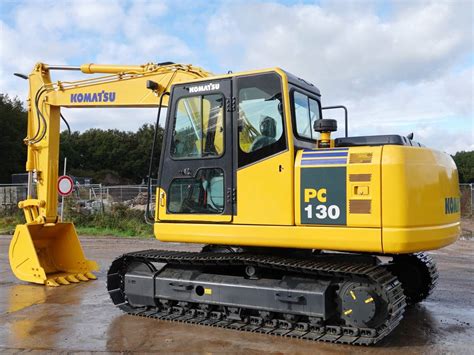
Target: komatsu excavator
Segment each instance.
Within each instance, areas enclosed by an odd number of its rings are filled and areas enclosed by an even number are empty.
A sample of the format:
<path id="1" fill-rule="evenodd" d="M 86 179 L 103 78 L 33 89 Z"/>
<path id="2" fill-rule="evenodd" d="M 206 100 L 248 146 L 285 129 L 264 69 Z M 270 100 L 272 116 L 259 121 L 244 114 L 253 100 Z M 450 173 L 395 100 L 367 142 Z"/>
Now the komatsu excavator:
<path id="1" fill-rule="evenodd" d="M 373 344 L 386 336 L 399 324 L 407 305 L 423 301 L 433 290 L 438 278 L 435 263 L 424 251 L 441 248 L 454 242 L 460 233 L 460 201 L 456 166 L 448 154 L 421 146 L 413 138 L 398 135 L 348 136 L 346 111 L 345 137 L 333 139 L 330 134 L 338 129 L 336 120 L 323 118 L 321 103 L 320 91 L 311 83 L 278 68 L 216 75 L 191 65 L 162 63 L 137 66 L 121 66 L 88 64 L 77 67 L 37 64 L 29 77 L 27 148 L 28 198 L 18 204 L 26 216 L 26 224 L 17 226 L 9 251 L 11 269 L 20 280 L 54 286 L 93 279 L 97 264 L 85 258 L 73 224 L 59 221 L 57 187 L 61 107 L 158 107 L 157 128 L 162 106 L 168 108 L 156 190 L 156 205 L 153 220 L 155 237 L 161 241 L 204 244 L 203 252 L 177 252 L 158 250 L 136 251 L 120 256 L 111 264 L 107 276 L 107 289 L 113 303 L 123 311 L 133 315 L 307 339 L 350 344 Z M 55 70 L 78 70 L 85 74 L 103 74 L 79 81 L 51 81 L 50 73 Z"/>

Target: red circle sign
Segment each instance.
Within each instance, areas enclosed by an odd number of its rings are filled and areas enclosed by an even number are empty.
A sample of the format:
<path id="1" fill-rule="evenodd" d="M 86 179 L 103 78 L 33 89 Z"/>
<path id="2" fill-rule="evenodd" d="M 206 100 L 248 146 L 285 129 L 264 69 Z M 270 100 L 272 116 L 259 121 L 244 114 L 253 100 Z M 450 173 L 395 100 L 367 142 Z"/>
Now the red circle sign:
<path id="1" fill-rule="evenodd" d="M 66 196 L 70 195 L 73 190 L 73 186 L 74 184 L 72 178 L 66 175 L 65 175 L 58 177 L 58 182 L 57 186 L 58 192 L 61 196 Z"/>

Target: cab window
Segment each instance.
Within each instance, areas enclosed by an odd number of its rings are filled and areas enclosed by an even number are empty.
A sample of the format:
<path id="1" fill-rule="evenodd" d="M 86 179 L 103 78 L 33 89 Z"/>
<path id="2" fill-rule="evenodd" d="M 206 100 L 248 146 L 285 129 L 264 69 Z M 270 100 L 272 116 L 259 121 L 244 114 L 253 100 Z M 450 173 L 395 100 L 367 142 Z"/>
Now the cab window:
<path id="1" fill-rule="evenodd" d="M 224 173 L 222 169 L 218 168 L 207 168 L 199 170 L 194 178 L 178 178 L 173 180 L 170 186 L 169 193 L 169 198 L 168 211 L 172 213 L 183 213 L 188 214 L 192 213 L 213 214 L 221 214 L 224 210 Z"/>
<path id="2" fill-rule="evenodd" d="M 317 138 L 316 133 L 313 128 L 314 124 L 314 121 L 320 118 L 320 107 L 318 101 L 303 94 L 297 91 L 293 91 L 293 109 L 295 117 L 296 133 L 298 137 L 306 139 L 316 140 Z"/>
<path id="3" fill-rule="evenodd" d="M 283 109 L 280 78 L 275 74 L 270 73 L 246 77 L 240 77 L 237 82 L 238 88 L 238 124 L 239 146 L 239 167 L 264 158 L 286 149 L 286 142 L 284 133 Z"/>
<path id="4" fill-rule="evenodd" d="M 223 154 L 224 144 L 224 99 L 222 95 L 218 94 L 208 95 L 188 97 L 182 98 L 178 101 L 175 116 L 171 149 L 171 157 L 181 159 L 192 159 L 208 157 L 218 157 Z"/>

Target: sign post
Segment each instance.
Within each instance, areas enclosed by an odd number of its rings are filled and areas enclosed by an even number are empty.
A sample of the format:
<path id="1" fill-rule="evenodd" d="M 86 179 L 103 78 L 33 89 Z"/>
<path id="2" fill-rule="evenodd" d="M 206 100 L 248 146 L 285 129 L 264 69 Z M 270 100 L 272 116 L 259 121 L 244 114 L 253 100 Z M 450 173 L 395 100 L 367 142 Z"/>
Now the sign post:
<path id="1" fill-rule="evenodd" d="M 66 170 L 67 158 L 64 159 L 64 163 L 63 176 L 58 177 L 58 183 L 57 185 L 58 193 L 62 196 L 61 201 L 61 207 L 60 216 L 61 222 L 63 222 L 64 204 L 64 198 L 65 196 L 69 196 L 72 192 L 74 184 L 72 178 L 66 175 Z"/>

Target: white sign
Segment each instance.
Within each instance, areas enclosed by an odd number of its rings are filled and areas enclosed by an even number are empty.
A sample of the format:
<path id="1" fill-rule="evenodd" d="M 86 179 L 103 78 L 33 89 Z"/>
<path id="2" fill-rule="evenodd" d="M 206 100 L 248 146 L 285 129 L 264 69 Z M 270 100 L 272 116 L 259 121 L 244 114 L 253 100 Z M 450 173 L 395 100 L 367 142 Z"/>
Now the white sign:
<path id="1" fill-rule="evenodd" d="M 66 175 L 65 175 L 58 177 L 58 193 L 62 196 L 67 196 L 71 194 L 73 190 L 73 186 L 74 184 L 72 178 Z"/>

